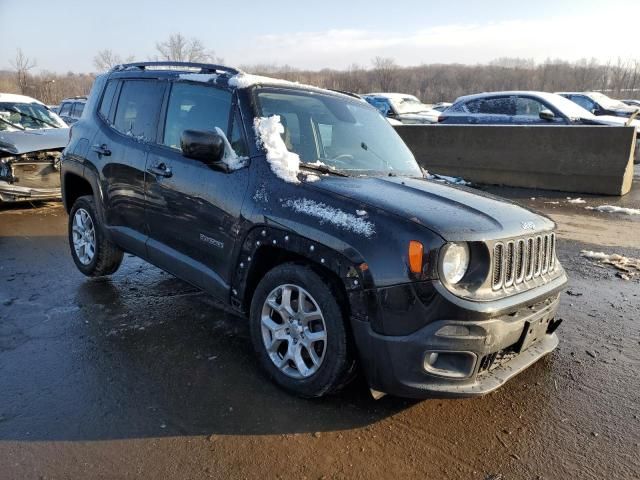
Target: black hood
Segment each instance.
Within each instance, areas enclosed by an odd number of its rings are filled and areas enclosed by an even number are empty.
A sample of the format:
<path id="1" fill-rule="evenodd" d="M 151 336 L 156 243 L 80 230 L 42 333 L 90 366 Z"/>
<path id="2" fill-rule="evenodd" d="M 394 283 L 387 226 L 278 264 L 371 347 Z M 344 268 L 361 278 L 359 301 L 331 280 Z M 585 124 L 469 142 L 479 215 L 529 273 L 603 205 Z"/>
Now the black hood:
<path id="1" fill-rule="evenodd" d="M 434 181 L 399 177 L 378 177 L 348 178 L 324 177 L 322 181 L 310 184 L 315 188 L 341 195 L 363 203 L 372 208 L 379 208 L 424 226 L 438 234 L 448 241 L 465 240 L 470 241 L 496 239 L 529 235 L 535 232 L 551 230 L 555 226 L 552 221 L 504 199 L 465 187 L 451 186 Z"/>
<path id="2" fill-rule="evenodd" d="M 69 128 L 29 130 L 22 131 L 0 132 L 0 151 L 4 151 L 11 154 L 16 155 L 38 151 L 47 150 L 62 149 L 67 145 L 69 134 Z"/>

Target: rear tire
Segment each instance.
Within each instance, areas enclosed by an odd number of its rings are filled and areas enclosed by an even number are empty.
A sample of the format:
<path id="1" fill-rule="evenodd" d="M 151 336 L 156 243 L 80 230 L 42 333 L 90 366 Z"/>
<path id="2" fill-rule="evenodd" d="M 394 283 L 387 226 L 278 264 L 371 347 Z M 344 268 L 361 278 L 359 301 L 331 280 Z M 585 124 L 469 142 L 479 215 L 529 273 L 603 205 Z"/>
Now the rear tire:
<path id="1" fill-rule="evenodd" d="M 253 345 L 262 366 L 277 384 L 288 391 L 305 398 L 319 397 L 336 392 L 346 385 L 353 377 L 355 362 L 346 328 L 345 319 L 330 284 L 309 267 L 288 263 L 276 267 L 267 273 L 259 283 L 253 295 L 250 312 L 250 332 Z"/>
<path id="2" fill-rule="evenodd" d="M 93 196 L 81 196 L 74 203 L 69 214 L 68 229 L 68 236 L 72 257 L 78 269 L 85 275 L 91 277 L 99 277 L 115 273 L 121 264 L 123 257 L 123 252 L 112 242 L 105 237 L 103 228 L 96 211 Z"/>

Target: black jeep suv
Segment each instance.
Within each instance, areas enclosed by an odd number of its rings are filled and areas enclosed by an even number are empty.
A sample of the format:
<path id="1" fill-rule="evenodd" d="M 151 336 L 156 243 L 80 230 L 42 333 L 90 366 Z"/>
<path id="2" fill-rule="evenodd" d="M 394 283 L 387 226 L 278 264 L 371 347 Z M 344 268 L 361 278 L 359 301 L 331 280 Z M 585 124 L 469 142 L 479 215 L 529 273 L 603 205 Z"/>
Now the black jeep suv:
<path id="1" fill-rule="evenodd" d="M 139 63 L 120 66 L 96 79 L 82 118 L 73 126 L 70 142 L 64 152 L 61 170 L 64 202 L 69 215 L 69 239 L 73 260 L 84 275 L 101 276 L 116 272 L 126 250 L 210 293 L 249 319 L 252 340 L 262 365 L 277 383 L 300 396 L 315 397 L 337 390 L 352 378 L 358 364 L 375 395 L 382 393 L 418 397 L 440 394 L 466 396 L 489 392 L 558 346 L 555 313 L 566 276 L 557 259 L 553 222 L 504 200 L 461 187 L 447 186 L 427 179 L 404 143 L 376 109 L 351 96 L 303 85 L 249 75 L 220 65 Z"/>

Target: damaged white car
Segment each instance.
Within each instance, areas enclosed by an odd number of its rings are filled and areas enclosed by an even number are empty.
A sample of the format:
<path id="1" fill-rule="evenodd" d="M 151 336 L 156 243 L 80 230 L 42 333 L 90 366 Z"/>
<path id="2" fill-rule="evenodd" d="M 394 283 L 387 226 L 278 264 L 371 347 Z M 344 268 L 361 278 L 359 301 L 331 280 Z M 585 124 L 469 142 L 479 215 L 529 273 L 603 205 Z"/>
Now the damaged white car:
<path id="1" fill-rule="evenodd" d="M 61 153 L 68 141 L 69 129 L 63 120 L 42 103 L 30 97 L 20 95 L 0 93 L 0 202 L 4 202 L 53 199 L 60 198 L 60 183 L 59 164 Z"/>

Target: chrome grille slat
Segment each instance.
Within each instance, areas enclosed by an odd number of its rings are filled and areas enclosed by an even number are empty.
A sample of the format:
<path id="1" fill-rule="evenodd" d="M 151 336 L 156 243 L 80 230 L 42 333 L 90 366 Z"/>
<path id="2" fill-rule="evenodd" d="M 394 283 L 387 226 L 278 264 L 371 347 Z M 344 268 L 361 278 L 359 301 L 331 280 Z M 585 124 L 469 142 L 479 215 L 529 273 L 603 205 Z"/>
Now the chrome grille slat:
<path id="1" fill-rule="evenodd" d="M 491 283 L 494 290 L 508 288 L 522 284 L 553 272 L 555 268 L 556 252 L 555 234 L 549 233 L 527 237 L 495 243 L 493 250 Z"/>
<path id="2" fill-rule="evenodd" d="M 493 268 L 493 273 L 492 284 L 493 288 L 497 289 L 501 287 L 502 283 L 503 265 L 503 246 L 501 243 L 497 243 L 494 247 Z"/>
<path id="3" fill-rule="evenodd" d="M 505 282 L 504 283 L 507 287 L 512 285 L 514 280 L 514 242 L 511 241 L 507 243 L 506 248 L 504 267 Z"/>
<path id="4" fill-rule="evenodd" d="M 524 249 L 525 242 L 521 239 L 516 242 L 515 261 L 515 282 L 519 284 L 523 281 L 525 270 L 525 259 L 524 255 L 525 247 Z"/>

